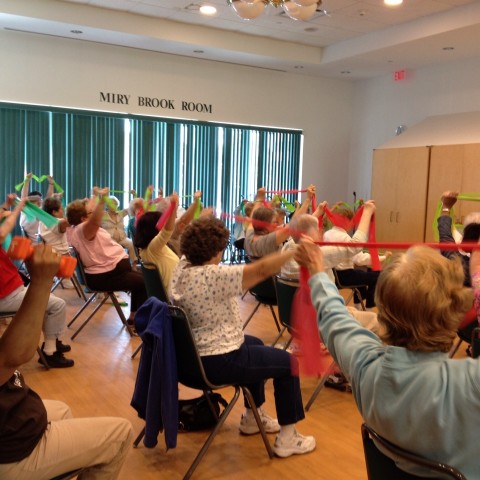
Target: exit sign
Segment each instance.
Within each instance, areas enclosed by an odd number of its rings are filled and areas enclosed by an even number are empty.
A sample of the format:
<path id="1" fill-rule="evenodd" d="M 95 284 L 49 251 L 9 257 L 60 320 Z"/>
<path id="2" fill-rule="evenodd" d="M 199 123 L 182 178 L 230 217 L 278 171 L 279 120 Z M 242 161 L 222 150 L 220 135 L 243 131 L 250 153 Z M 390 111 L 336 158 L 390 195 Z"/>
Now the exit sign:
<path id="1" fill-rule="evenodd" d="M 399 70 L 394 72 L 394 81 L 402 81 L 406 79 L 406 71 L 404 68 L 403 70 Z"/>

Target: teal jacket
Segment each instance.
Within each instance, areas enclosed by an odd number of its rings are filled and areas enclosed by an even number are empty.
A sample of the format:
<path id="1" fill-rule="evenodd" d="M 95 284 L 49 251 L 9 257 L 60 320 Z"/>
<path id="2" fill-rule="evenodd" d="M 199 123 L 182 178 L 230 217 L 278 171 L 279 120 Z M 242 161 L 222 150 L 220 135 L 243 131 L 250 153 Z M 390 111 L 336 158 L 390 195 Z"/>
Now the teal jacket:
<path id="1" fill-rule="evenodd" d="M 318 314 L 318 324 L 323 339 L 333 357 L 351 383 L 354 397 L 364 421 L 381 435 L 396 445 L 429 459 L 442 461 L 458 469 L 469 479 L 480 479 L 480 360 L 468 358 L 455 360 L 448 358 L 448 354 L 439 352 L 429 353 L 411 351 L 401 347 L 387 346 L 372 332 L 363 328 L 346 310 L 343 299 L 325 273 L 318 273 L 309 280 L 312 300 Z M 401 468 L 411 473 L 425 476 L 426 472 L 417 470 L 411 465 L 397 463 Z"/>

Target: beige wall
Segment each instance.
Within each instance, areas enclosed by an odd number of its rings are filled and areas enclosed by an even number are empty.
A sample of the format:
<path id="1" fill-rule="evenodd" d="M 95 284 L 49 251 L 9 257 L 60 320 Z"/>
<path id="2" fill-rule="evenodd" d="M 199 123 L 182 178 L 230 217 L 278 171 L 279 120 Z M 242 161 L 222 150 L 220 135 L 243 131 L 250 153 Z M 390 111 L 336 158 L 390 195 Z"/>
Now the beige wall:
<path id="1" fill-rule="evenodd" d="M 0 101 L 146 114 L 211 121 L 302 129 L 305 135 L 304 144 L 303 187 L 312 182 L 317 185 L 320 197 L 331 201 L 341 198 L 347 200 L 348 160 L 352 93 L 352 85 L 344 81 L 321 79 L 266 70 L 198 60 L 121 47 L 22 33 L 1 31 L 0 36 Z M 110 92 L 159 98 L 172 99 L 177 106 L 184 100 L 212 105 L 212 114 L 149 109 L 138 106 L 132 99 L 129 106 L 100 102 L 100 92 Z"/>

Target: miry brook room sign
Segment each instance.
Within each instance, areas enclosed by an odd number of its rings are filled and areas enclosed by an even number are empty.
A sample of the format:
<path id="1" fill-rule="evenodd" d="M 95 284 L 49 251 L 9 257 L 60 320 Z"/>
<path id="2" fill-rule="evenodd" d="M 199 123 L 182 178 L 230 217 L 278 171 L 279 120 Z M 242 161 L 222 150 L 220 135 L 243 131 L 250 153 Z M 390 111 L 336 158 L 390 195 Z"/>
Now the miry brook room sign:
<path id="1" fill-rule="evenodd" d="M 178 110 L 188 112 L 206 113 L 211 114 L 213 113 L 213 108 L 211 104 L 204 103 L 187 100 L 179 100 L 141 96 L 133 96 L 129 94 L 106 92 L 99 92 L 99 99 L 100 103 L 107 103 L 121 105 L 133 105 L 150 109 L 173 110 Z"/>

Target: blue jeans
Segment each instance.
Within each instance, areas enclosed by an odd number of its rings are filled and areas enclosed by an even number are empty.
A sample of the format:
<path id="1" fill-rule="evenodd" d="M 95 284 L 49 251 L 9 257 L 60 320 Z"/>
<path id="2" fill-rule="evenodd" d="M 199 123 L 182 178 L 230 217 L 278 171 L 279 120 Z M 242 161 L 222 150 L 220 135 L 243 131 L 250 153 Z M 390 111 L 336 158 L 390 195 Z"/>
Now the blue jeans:
<path id="1" fill-rule="evenodd" d="M 245 335 L 245 341 L 238 350 L 224 354 L 207 356 L 203 356 L 202 360 L 207 377 L 211 382 L 218 385 L 225 384 L 239 384 L 247 387 L 251 392 L 256 406 L 260 407 L 265 401 L 264 383 L 266 379 L 272 378 L 273 380 L 276 409 L 279 425 L 293 424 L 305 417 L 300 386 L 299 378 L 292 375 L 292 366 L 297 367 L 295 358 L 286 351 L 272 347 L 265 346 L 261 340 L 253 336 Z M 245 399 L 245 406 L 248 406 Z"/>

